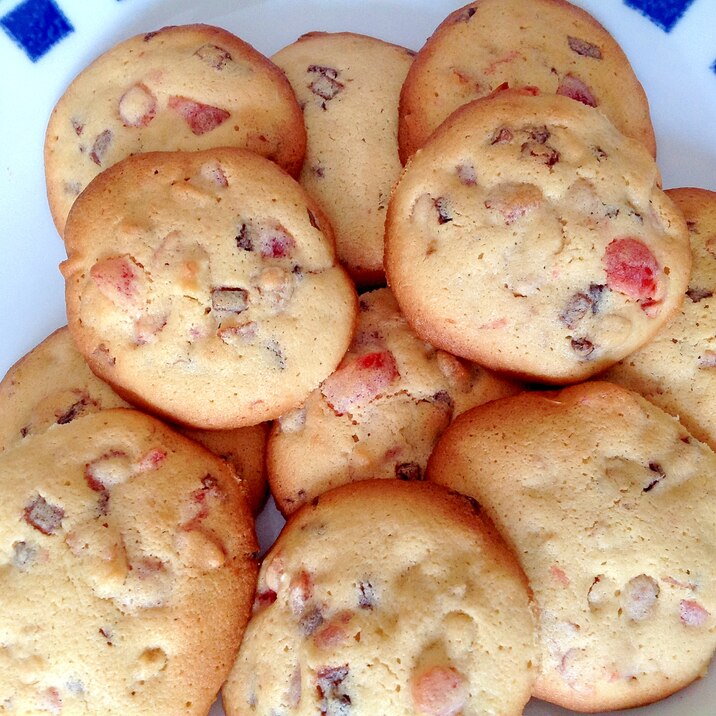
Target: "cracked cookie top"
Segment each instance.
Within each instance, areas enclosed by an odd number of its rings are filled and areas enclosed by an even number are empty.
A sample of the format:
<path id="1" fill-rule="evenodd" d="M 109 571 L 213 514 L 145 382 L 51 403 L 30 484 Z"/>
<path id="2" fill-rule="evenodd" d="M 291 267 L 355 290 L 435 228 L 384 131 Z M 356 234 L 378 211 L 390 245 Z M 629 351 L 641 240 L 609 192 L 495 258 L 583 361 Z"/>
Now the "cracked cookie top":
<path id="1" fill-rule="evenodd" d="M 0 509 L 0 586 L 3 596 L 0 608 L 0 703 L 12 713 L 133 714 L 179 713 L 205 715 L 230 669 L 249 615 L 256 582 L 256 545 L 252 516 L 235 480 L 225 463 L 150 417 L 131 410 L 113 409 L 88 415 L 25 438 L 21 444 L 0 454 L 0 483 L 4 497 Z"/>
<path id="2" fill-rule="evenodd" d="M 518 392 L 520 387 L 473 363 L 462 360 L 419 339 L 409 327 L 389 289 L 379 289 L 361 295 L 357 330 L 350 348 L 337 370 L 314 391 L 303 406 L 283 416 L 274 424 L 267 449 L 267 460 L 272 492 L 281 511 L 287 515 L 326 490 L 348 482 L 378 477 L 420 481 L 435 441 L 454 416 L 475 405 Z"/>
<path id="3" fill-rule="evenodd" d="M 418 334 L 435 345 L 498 370 L 549 383 L 575 382 L 602 371 L 642 345 L 664 325 L 681 303 L 687 286 L 691 260 L 687 228 L 680 211 L 659 187 L 660 175 L 651 155 L 639 143 L 623 136 L 600 111 L 560 96 L 507 91 L 463 106 L 445 122 L 407 167 L 391 198 L 386 225 L 386 272 L 391 287 L 405 315 Z"/>
<path id="4" fill-rule="evenodd" d="M 305 131 L 300 108 L 283 73 L 258 51 L 228 31 L 208 25 L 170 26 L 125 40 L 95 60 L 76 77 L 54 109 L 48 124 L 45 142 L 45 166 L 49 205 L 58 230 L 62 236 L 67 215 L 77 196 L 97 174 L 133 153 L 154 151 L 196 150 L 232 145 L 248 149 L 274 160 L 295 177 L 299 174 L 305 149 Z"/>
<path id="5" fill-rule="evenodd" d="M 126 158 L 97 177 L 73 206 L 66 228 L 67 259 L 61 267 L 65 277 L 69 327 L 78 347 L 94 372 L 130 401 L 178 422 L 201 428 L 230 429 L 267 421 L 298 405 L 337 366 L 351 339 L 358 302 L 353 284 L 336 261 L 330 224 L 301 186 L 270 161 L 246 150 L 223 148 L 200 152 L 150 153 Z"/>
<path id="6" fill-rule="evenodd" d="M 656 150 L 647 97 L 626 56 L 614 38 L 589 13 L 564 0 L 479 0 L 454 11 L 438 27 L 417 55 L 401 92 L 399 135 L 401 158 L 404 163 L 424 144 L 433 130 L 461 105 L 504 88 L 536 88 L 544 93 L 561 95 L 599 109 L 625 134 L 641 142 L 653 156 Z"/>
<path id="7" fill-rule="evenodd" d="M 675 692 L 703 674 L 716 648 L 716 579 L 712 565 L 716 546 L 716 454 L 689 434 L 679 422 L 637 394 L 610 383 L 594 381 L 555 392 L 527 393 L 499 400 L 466 412 L 452 424 L 438 443 L 428 465 L 428 479 L 477 499 L 516 554 L 530 581 L 539 614 L 542 669 L 534 695 L 579 711 L 619 710 L 655 701 Z"/>
<path id="8" fill-rule="evenodd" d="M 251 713 L 260 716 L 288 713 L 300 715 L 373 716 L 378 714 L 440 716 L 479 713 L 519 716 L 527 702 L 536 670 L 533 616 L 526 582 L 514 558 L 470 500 L 432 484 L 394 480 L 369 480 L 337 488 L 306 505 L 291 518 L 262 564 L 253 615 L 232 672 L 222 693 L 227 716 Z"/>

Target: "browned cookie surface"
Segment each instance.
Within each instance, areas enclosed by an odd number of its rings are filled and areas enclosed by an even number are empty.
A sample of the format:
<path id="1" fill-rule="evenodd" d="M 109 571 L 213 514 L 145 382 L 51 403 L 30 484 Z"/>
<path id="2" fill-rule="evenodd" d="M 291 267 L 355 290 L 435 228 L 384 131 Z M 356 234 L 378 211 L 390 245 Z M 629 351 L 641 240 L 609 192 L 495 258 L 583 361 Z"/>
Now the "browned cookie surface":
<path id="1" fill-rule="evenodd" d="M 405 82 L 401 95 L 399 137 L 401 157 L 404 162 L 425 142 L 432 131 L 459 106 L 505 88 L 534 87 L 545 93 L 562 95 L 602 110 L 623 133 L 643 143 L 651 154 L 655 154 L 655 140 L 646 96 L 623 51 L 609 33 L 587 12 L 563 0 L 480 0 L 455 11 L 444 20 L 418 54 Z"/>
<path id="2" fill-rule="evenodd" d="M 642 145 L 621 135 L 601 112 L 561 96 L 506 91 L 493 98 L 477 100 L 461 108 L 446 121 L 408 165 L 391 198 L 386 225 L 386 271 L 390 285 L 407 319 L 421 337 L 444 349 L 487 366 L 548 383 L 575 382 L 602 371 L 645 343 L 664 325 L 682 302 L 688 283 L 691 260 L 687 228 L 680 211 L 660 189 L 658 167 Z"/>
<path id="3" fill-rule="evenodd" d="M 428 478 L 477 499 L 514 550 L 528 577 L 540 615 L 541 673 L 534 692 L 537 696 L 579 711 L 620 710 L 664 698 L 703 675 L 716 647 L 716 575 L 713 568 L 716 549 L 716 456 L 673 418 L 638 395 L 608 382 L 589 382 L 557 392 L 526 393 L 478 407 L 457 419 L 440 440 L 428 465 Z"/>
<path id="4" fill-rule="evenodd" d="M 205 25 L 172 26 L 130 38 L 104 53 L 78 75 L 58 102 L 50 118 L 45 141 L 45 163 L 48 197 L 53 218 L 61 235 L 71 204 L 94 176 L 130 154 L 152 151 L 196 150 L 224 146 L 243 147 L 273 159 L 296 177 L 299 173 L 305 149 L 305 131 L 299 107 L 288 82 L 279 69 L 254 48 L 224 29 Z"/>
<path id="5" fill-rule="evenodd" d="M 225 148 L 199 152 L 153 153 L 131 156 L 100 175 L 77 200 L 69 217 L 65 239 L 69 258 L 61 267 L 65 276 L 69 327 L 80 350 L 94 371 L 127 399 L 175 421 L 201 428 L 228 429 L 256 424 L 275 417 L 298 405 L 335 368 L 350 342 L 357 308 L 355 289 L 335 258 L 331 228 L 316 205 L 300 186 L 272 162 L 245 150 Z"/>
<path id="6" fill-rule="evenodd" d="M 250 612 L 256 579 L 254 523 L 238 485 L 225 463 L 155 420 L 132 410 L 114 409 L 88 415 L 30 437 L 0 455 L 0 480 L 3 496 L 0 508 L 0 581 L 3 597 L 0 607 L 0 701 L 10 714 L 207 714 L 231 666 Z"/>

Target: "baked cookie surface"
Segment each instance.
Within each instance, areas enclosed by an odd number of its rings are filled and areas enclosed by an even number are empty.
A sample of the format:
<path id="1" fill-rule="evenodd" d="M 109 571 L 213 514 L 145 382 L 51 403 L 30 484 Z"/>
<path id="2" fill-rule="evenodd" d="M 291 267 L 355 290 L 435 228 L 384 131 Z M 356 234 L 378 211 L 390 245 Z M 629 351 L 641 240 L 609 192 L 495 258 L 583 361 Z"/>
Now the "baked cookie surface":
<path id="1" fill-rule="evenodd" d="M 233 477 L 224 462 L 154 420 L 135 411 L 116 409 L 92 414 L 26 438 L 22 444 L 0 454 L 0 476 L 3 498 L 0 508 L 0 581 L 3 597 L 0 607 L 0 701 L 10 714 L 206 714 L 232 664 L 249 615 L 256 582 L 256 545 L 252 517 Z"/>
<path id="2" fill-rule="evenodd" d="M 74 344 L 67 327 L 61 327 L 13 366 L 0 383 L 0 412 L 4 418 L 0 422 L 0 452 L 34 434 L 43 432 L 55 424 L 63 425 L 86 414 L 116 407 L 132 407 L 106 384 L 94 375 Z M 229 463 L 234 471 L 253 511 L 259 512 L 268 489 L 264 462 L 267 425 L 261 424 L 227 431 L 212 431 L 173 426 L 178 431 L 190 437 Z"/>
<path id="3" fill-rule="evenodd" d="M 691 261 L 687 228 L 681 213 L 659 188 L 659 172 L 652 158 L 640 144 L 621 135 L 601 112 L 563 97 L 505 91 L 490 99 L 476 100 L 455 112 L 411 161 L 392 195 L 386 225 L 386 271 L 389 283 L 410 324 L 421 337 L 439 347 L 492 368 L 546 383 L 576 382 L 605 369 L 649 340 L 679 307 L 686 289 Z"/>
<path id="4" fill-rule="evenodd" d="M 465 413 L 442 435 L 428 465 L 428 478 L 476 499 L 513 549 L 529 579 L 539 613 L 542 669 L 534 695 L 579 711 L 620 710 L 662 699 L 703 675 L 716 646 L 716 576 L 713 565 L 716 542 L 716 455 L 705 445 L 695 440 L 676 420 L 631 391 L 612 384 L 593 382 L 550 393 L 527 393 L 497 401 Z"/>
<path id="5" fill-rule="evenodd" d="M 680 309 L 663 329 L 638 351 L 619 362 L 602 376 L 606 380 L 613 381 L 639 393 L 669 413 L 676 416 L 694 436 L 716 449 L 716 414 L 713 409 L 716 399 L 716 302 L 713 296 L 716 286 L 716 193 L 698 188 L 667 189 L 667 194 L 683 213 L 687 223 L 693 255 L 692 272 L 685 298 Z"/>
<path id="6" fill-rule="evenodd" d="M 336 264 L 330 226 L 306 192 L 272 162 L 245 150 L 225 148 L 202 152 L 154 153 L 131 156 L 100 175 L 76 202 L 68 220 L 65 239 L 69 258 L 61 267 L 65 277 L 69 327 L 78 346 L 94 372 L 129 401 L 177 422 L 206 429 L 230 429 L 258 423 L 274 418 L 299 404 L 337 365 L 350 342 L 357 308 L 355 289 L 341 267 Z"/>
<path id="7" fill-rule="evenodd" d="M 465 498 L 426 483 L 377 480 L 345 486 L 326 494 L 294 514 L 262 565 L 253 616 L 231 675 L 222 693 L 227 715 L 285 713 L 412 716 L 467 713 L 522 714 L 536 669 L 533 624 L 526 583 L 511 553 Z"/>
<path id="8" fill-rule="evenodd" d="M 45 168 L 50 209 L 59 232 L 62 236 L 67 215 L 77 196 L 97 174 L 131 154 L 152 151 L 198 150 L 224 146 L 243 147 L 274 160 L 295 177 L 299 174 L 305 149 L 305 131 L 300 108 L 282 72 L 258 51 L 226 30 L 206 25 L 171 26 L 126 40 L 99 57 L 74 80 L 56 106 L 50 118 L 45 139 Z"/>
<path id="9" fill-rule="evenodd" d="M 335 33 L 312 32 L 302 36 L 272 57 L 273 61 L 284 70 L 302 107 L 307 133 L 306 158 L 300 179 L 301 183 L 325 211 L 335 231 L 338 257 L 359 284 L 375 284 L 384 281 L 382 261 L 385 213 L 391 190 L 401 171 L 397 147 L 398 101 L 400 90 L 411 63 L 413 53 L 405 48 L 370 37 L 347 32 Z"/>
<path id="10" fill-rule="evenodd" d="M 424 144 L 431 132 L 459 106 L 504 88 L 534 87 L 545 93 L 562 95 L 599 109 L 606 114 L 622 133 L 643 143 L 653 156 L 656 150 L 647 98 L 624 53 L 611 35 L 587 12 L 563 0 L 479 0 L 455 11 L 443 21 L 416 56 L 401 93 L 399 136 L 401 159 L 405 162 Z"/>
<path id="11" fill-rule="evenodd" d="M 461 360 L 422 341 L 411 330 L 389 289 L 380 289 L 361 295 L 357 330 L 350 348 L 337 370 L 314 391 L 303 406 L 281 417 L 273 426 L 267 450 L 267 461 L 272 493 L 280 510 L 287 516 L 318 495 L 341 484 L 371 478 L 422 479 L 427 460 L 438 437 L 454 416 L 475 405 L 519 392 L 520 386 L 474 364 Z"/>

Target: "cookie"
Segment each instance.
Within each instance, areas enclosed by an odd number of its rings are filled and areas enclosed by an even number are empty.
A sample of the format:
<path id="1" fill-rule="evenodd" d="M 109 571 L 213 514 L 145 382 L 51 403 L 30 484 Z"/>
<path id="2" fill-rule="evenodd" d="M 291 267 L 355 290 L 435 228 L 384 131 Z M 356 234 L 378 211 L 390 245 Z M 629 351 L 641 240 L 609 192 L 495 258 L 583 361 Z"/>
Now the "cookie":
<path id="1" fill-rule="evenodd" d="M 646 345 L 611 368 L 603 377 L 640 393 L 667 412 L 676 416 L 693 435 L 716 449 L 716 418 L 713 407 L 716 397 L 716 307 L 713 296 L 716 285 L 716 193 L 704 189 L 682 188 L 666 192 L 684 214 L 688 225 L 693 257 L 692 273 L 681 309 L 664 328 Z"/>
<path id="2" fill-rule="evenodd" d="M 12 367 L 0 384 L 0 411 L 4 419 L 0 422 L 0 452 L 32 435 L 44 432 L 54 424 L 62 425 L 84 415 L 106 409 L 131 406 L 93 374 L 73 343 L 67 327 L 61 327 Z M 258 513 L 263 503 L 267 489 L 264 461 L 266 436 L 266 424 L 227 431 L 212 431 L 175 427 L 227 461 L 234 471 L 253 511 Z"/>
<path id="3" fill-rule="evenodd" d="M 600 111 L 563 97 L 506 91 L 493 98 L 473 101 L 453 114 L 408 165 L 391 198 L 386 225 L 386 271 L 390 285 L 407 319 L 422 338 L 445 350 L 495 369 L 545 383 L 576 382 L 605 369 L 647 342 L 676 311 L 686 290 L 691 262 L 687 228 L 681 213 L 660 189 L 658 168 L 642 145 L 621 135 Z"/>
<path id="4" fill-rule="evenodd" d="M 256 580 L 254 521 L 226 463 L 154 420 L 135 411 L 115 409 L 95 413 L 31 436 L 0 455 L 0 480 L 3 496 L 0 512 L 1 605 L 0 702 L 10 713 L 91 714 L 206 714 L 233 662 L 250 613 Z"/>
<path id="5" fill-rule="evenodd" d="M 442 22 L 418 53 L 405 81 L 400 98 L 399 141 L 401 159 L 405 163 L 425 142 L 433 130 L 455 110 L 467 102 L 506 88 L 533 87 L 545 93 L 565 96 L 603 111 L 622 133 L 642 143 L 653 156 L 657 150 L 646 95 L 622 49 L 610 34 L 587 12 L 563 0 L 479 0 L 455 11 Z"/>
<path id="6" fill-rule="evenodd" d="M 338 369 L 313 392 L 303 406 L 281 417 L 273 426 L 267 451 L 267 460 L 272 493 L 280 510 L 287 515 L 325 491 L 342 484 L 370 478 L 397 478 L 407 480 L 420 480 L 436 440 L 454 416 L 475 405 L 519 392 L 519 385 L 502 379 L 481 367 L 463 361 L 422 341 L 412 332 L 389 289 L 380 289 L 361 295 L 358 327 L 351 346 Z"/>
<path id="7" fill-rule="evenodd" d="M 414 52 L 372 37 L 346 32 L 335 33 L 313 32 L 302 36 L 272 57 L 273 61 L 284 70 L 303 109 L 307 133 L 306 158 L 300 179 L 301 183 L 325 211 L 335 231 L 338 257 L 358 284 L 371 285 L 384 282 L 382 261 L 385 214 L 391 189 L 398 178 L 401 168 L 397 146 L 398 98 Z"/>
<path id="8" fill-rule="evenodd" d="M 75 78 L 55 107 L 50 118 L 45 139 L 45 166 L 48 198 L 53 219 L 61 236 L 72 202 L 97 174 L 133 153 L 153 151 L 197 150 L 224 146 L 241 146 L 274 160 L 295 177 L 299 174 L 305 149 L 305 132 L 301 112 L 288 82 L 278 68 L 254 48 L 224 29 L 205 25 L 172 26 L 125 40 L 96 59 Z"/>
<path id="9" fill-rule="evenodd" d="M 455 715 L 461 713 L 522 714 L 536 670 L 533 620 L 526 582 L 515 561 L 493 529 L 474 510 L 466 499 L 429 483 L 371 480 L 339 488 L 306 505 L 290 520 L 262 564 L 253 615 L 235 665 L 221 695 L 228 716 L 251 713 L 257 716 L 285 713 L 373 716 L 381 714 Z"/>
<path id="10" fill-rule="evenodd" d="M 68 218 L 65 237 L 69 259 L 60 266 L 66 279 L 68 323 L 76 344 L 94 372 L 130 402 L 184 425 L 210 429 L 232 429 L 270 420 L 299 405 L 316 386 L 335 369 L 350 343 L 358 302 L 352 282 L 336 262 L 330 225 L 305 191 L 276 165 L 259 155 L 240 149 L 222 148 L 200 152 L 150 153 L 129 157 L 99 175 L 77 200 Z"/>
<path id="11" fill-rule="evenodd" d="M 528 577 L 539 612 L 542 669 L 534 691 L 537 697 L 580 711 L 620 710 L 662 699 L 703 675 L 716 646 L 716 576 L 712 565 L 716 546 L 716 454 L 689 434 L 678 421 L 633 392 L 606 382 L 589 382 L 557 392 L 527 393 L 499 400 L 464 413 L 443 435 L 428 464 L 428 478 L 477 499 L 515 552 Z"/>

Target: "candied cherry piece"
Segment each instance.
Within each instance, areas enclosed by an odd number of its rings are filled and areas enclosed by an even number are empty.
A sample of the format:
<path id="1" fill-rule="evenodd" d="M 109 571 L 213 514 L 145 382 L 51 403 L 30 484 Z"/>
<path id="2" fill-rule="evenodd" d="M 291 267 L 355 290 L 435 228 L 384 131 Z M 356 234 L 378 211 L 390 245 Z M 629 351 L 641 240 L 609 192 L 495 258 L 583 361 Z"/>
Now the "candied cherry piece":
<path id="1" fill-rule="evenodd" d="M 390 351 L 369 353 L 349 360 L 323 382 L 321 389 L 324 396 L 335 411 L 340 414 L 346 413 L 353 407 L 366 404 L 379 395 L 398 378 L 399 374 L 395 360 Z"/>
<path id="2" fill-rule="evenodd" d="M 170 108 L 178 113 L 187 123 L 193 134 L 200 136 L 213 130 L 224 122 L 230 117 L 230 113 L 223 109 L 197 102 L 181 96 L 171 96 L 168 103 Z"/>
<path id="3" fill-rule="evenodd" d="M 616 238 L 607 246 L 603 259 L 603 265 L 606 271 L 608 288 L 626 295 L 642 304 L 647 304 L 653 301 L 657 293 L 657 279 L 660 273 L 660 268 L 656 259 L 648 247 L 641 241 L 632 237 Z"/>

